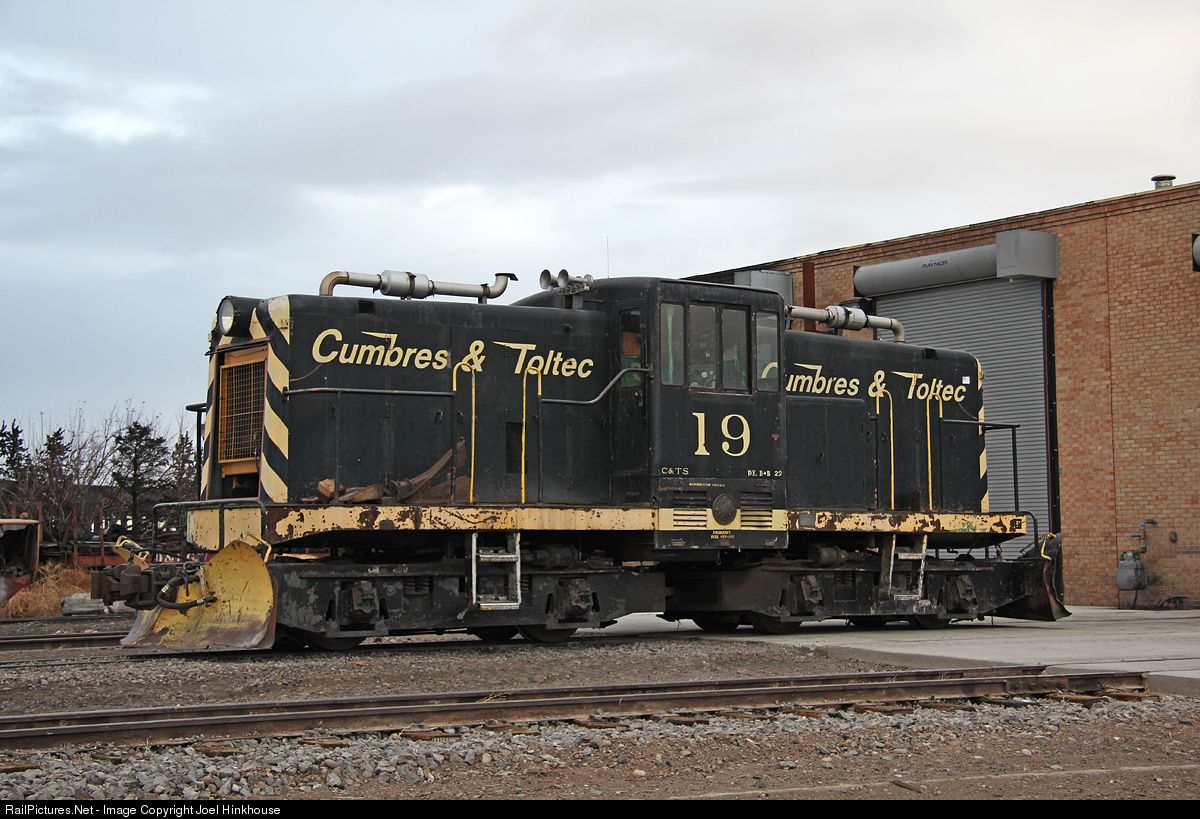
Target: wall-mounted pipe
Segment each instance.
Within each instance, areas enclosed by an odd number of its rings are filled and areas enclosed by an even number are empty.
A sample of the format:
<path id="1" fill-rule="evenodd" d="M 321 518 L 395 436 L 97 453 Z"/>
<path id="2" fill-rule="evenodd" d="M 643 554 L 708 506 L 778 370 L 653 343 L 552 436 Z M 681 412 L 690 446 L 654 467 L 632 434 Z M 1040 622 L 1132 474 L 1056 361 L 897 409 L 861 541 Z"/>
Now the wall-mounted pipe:
<path id="1" fill-rule="evenodd" d="M 492 284 L 469 285 L 451 282 L 437 282 L 423 275 L 400 271 L 386 270 L 379 274 L 365 274 L 342 271 L 334 271 L 325 276 L 320 284 L 319 295 L 331 296 L 335 288 L 341 285 L 363 287 L 394 297 L 420 299 L 435 295 L 469 297 L 484 300 L 497 298 L 504 293 L 510 280 L 516 282 L 517 276 L 511 273 L 497 273 Z"/>
<path id="2" fill-rule="evenodd" d="M 893 334 L 895 343 L 905 343 L 905 331 L 902 323 L 896 319 L 870 315 L 864 311 L 856 308 L 847 308 L 840 306 L 832 306 L 824 308 L 813 308 L 797 306 L 790 306 L 787 312 L 788 318 L 810 321 L 826 325 L 834 329 L 859 330 L 867 328 L 890 330 Z"/>

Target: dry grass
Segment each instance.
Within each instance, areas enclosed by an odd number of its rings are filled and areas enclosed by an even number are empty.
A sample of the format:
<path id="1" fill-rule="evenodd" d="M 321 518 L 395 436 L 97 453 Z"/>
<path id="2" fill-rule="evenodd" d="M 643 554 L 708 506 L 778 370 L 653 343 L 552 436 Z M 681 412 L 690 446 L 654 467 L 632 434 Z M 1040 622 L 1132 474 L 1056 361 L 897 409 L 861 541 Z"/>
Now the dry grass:
<path id="1" fill-rule="evenodd" d="M 0 618 L 52 616 L 60 615 L 63 598 L 71 594 L 90 591 L 90 573 L 84 569 L 72 568 L 56 563 L 49 563 L 40 567 L 38 577 L 32 585 L 14 595 L 0 610 Z"/>

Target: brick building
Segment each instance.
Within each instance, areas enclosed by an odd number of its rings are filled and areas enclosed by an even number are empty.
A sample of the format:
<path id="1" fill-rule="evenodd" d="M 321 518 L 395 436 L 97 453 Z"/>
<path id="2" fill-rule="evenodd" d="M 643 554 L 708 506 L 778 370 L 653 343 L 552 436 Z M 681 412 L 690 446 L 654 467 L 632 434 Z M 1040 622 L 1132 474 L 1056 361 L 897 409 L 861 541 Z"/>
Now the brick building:
<path id="1" fill-rule="evenodd" d="M 1149 587 L 1139 593 L 1139 606 L 1200 602 L 1200 261 L 1200 182 L 886 241 L 830 250 L 743 268 L 791 272 L 795 303 L 823 306 L 855 298 L 855 270 L 885 262 L 926 257 L 997 244 L 999 234 L 1023 229 L 1057 237 L 1057 277 L 1040 282 L 1039 320 L 1045 323 L 1045 402 L 1037 406 L 1046 437 L 1048 517 L 1041 526 L 1061 529 L 1066 559 L 1068 600 L 1077 604 L 1130 605 L 1132 594 L 1117 591 L 1114 572 L 1120 551 L 1140 547 L 1132 535 L 1144 526 Z M 990 308 L 983 290 L 974 317 L 1004 325 L 1006 305 Z M 989 436 L 990 463 L 1003 456 Z M 910 341 L 921 343 L 919 326 L 909 329 Z M 921 297 L 936 306 L 936 287 Z M 1020 434 L 1042 432 L 1025 423 Z M 988 369 L 988 355 L 971 349 L 983 362 Z M 997 419 L 989 406 L 988 421 Z"/>

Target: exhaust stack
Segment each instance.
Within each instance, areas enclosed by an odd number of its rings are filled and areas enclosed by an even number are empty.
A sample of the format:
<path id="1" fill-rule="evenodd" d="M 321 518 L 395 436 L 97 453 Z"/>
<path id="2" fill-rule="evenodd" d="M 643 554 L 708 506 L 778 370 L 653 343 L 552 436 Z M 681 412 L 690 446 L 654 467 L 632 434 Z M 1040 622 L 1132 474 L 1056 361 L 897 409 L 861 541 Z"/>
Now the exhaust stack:
<path id="1" fill-rule="evenodd" d="M 790 306 L 787 311 L 787 316 L 792 319 L 807 320 L 826 325 L 834 329 L 860 330 L 867 327 L 892 331 L 896 343 L 905 343 L 905 331 L 902 323 L 896 319 L 870 315 L 861 309 L 838 306 L 830 306 L 826 308 L 813 308 L 797 306 Z"/>
<path id="2" fill-rule="evenodd" d="M 517 281 L 517 275 L 510 273 L 497 273 L 492 284 L 467 285 L 459 283 L 434 281 L 423 275 L 400 271 L 385 270 L 379 274 L 365 274 L 343 271 L 335 271 L 326 275 L 320 284 L 319 295 L 331 296 L 335 288 L 343 285 L 369 288 L 384 295 L 402 298 L 421 299 L 436 295 L 475 298 L 482 303 L 500 296 L 504 293 L 510 281 Z"/>

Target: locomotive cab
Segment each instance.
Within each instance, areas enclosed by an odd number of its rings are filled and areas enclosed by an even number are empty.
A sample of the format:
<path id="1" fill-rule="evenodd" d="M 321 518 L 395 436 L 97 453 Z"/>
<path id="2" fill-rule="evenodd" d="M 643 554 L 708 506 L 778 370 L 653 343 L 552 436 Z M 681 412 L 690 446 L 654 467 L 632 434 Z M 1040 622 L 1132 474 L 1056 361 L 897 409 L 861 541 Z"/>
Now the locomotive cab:
<path id="1" fill-rule="evenodd" d="M 786 529 L 772 511 L 783 508 L 784 471 L 779 358 L 783 300 L 774 292 L 681 281 L 665 281 L 656 289 L 653 310 L 656 322 L 654 376 L 650 386 L 652 431 L 651 478 L 659 507 L 670 510 L 656 535 L 656 548 L 668 550 L 725 549 L 778 549 L 786 546 Z"/>

